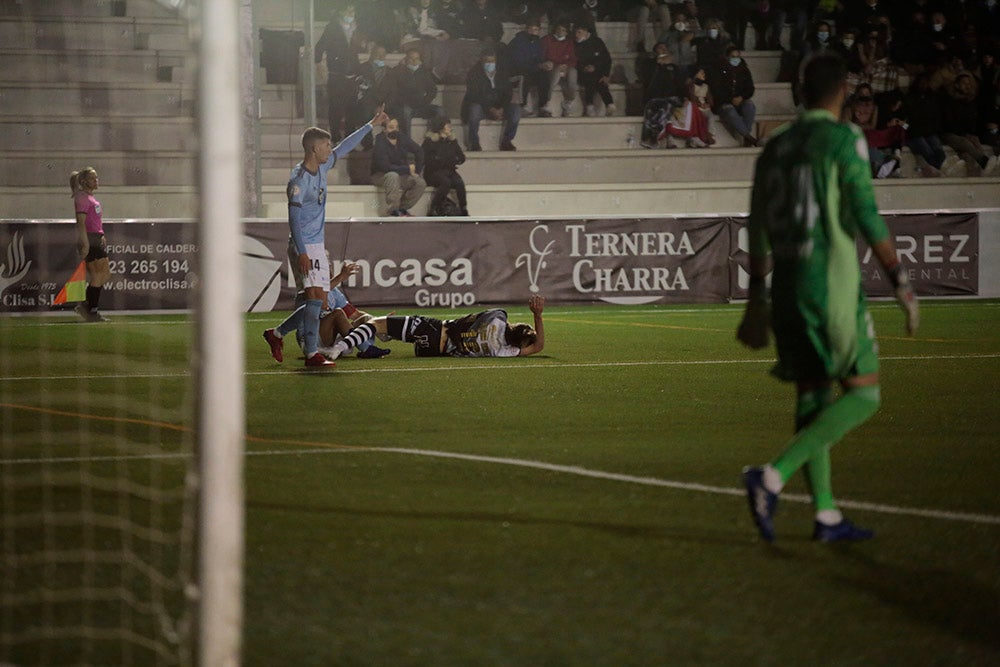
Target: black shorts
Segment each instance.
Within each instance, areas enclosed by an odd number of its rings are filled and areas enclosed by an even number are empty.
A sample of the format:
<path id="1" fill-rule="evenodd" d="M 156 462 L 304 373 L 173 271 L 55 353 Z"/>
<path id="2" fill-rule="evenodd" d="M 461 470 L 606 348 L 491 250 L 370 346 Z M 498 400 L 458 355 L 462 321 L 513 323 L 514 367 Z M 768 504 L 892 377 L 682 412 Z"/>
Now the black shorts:
<path id="1" fill-rule="evenodd" d="M 413 342 L 415 356 L 445 356 L 441 351 L 441 340 L 443 328 L 443 322 L 437 319 L 424 317 L 389 316 L 386 321 L 387 333 L 390 337 L 406 342 Z"/>
<path id="2" fill-rule="evenodd" d="M 89 247 L 89 251 L 84 261 L 89 263 L 100 259 L 108 257 L 106 240 L 103 234 L 87 232 Z"/>

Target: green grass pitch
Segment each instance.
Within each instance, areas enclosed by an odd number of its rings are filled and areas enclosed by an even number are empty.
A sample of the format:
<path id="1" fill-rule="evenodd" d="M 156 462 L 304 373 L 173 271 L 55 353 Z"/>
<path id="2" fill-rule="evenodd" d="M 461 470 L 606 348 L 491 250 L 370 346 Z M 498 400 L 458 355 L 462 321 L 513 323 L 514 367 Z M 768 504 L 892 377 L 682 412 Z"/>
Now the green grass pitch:
<path id="1" fill-rule="evenodd" d="M 777 542 L 767 546 L 756 536 L 739 484 L 740 469 L 773 458 L 792 431 L 793 389 L 768 375 L 773 352 L 750 353 L 735 342 L 740 306 L 550 306 L 545 310 L 546 350 L 528 359 L 417 359 L 408 345 L 393 341 L 389 358 L 371 361 L 344 358 L 332 372 L 305 374 L 289 340 L 284 365 L 273 362 L 259 333 L 283 315 L 248 315 L 245 324 L 247 425 L 244 665 L 1000 665 L 1000 304 L 995 301 L 924 301 L 921 331 L 912 339 L 902 334 L 902 315 L 892 303 L 872 304 L 880 344 L 883 404 L 878 414 L 833 449 L 834 489 L 850 519 L 877 532 L 873 542 L 823 546 L 810 541 L 812 514 L 800 476 L 791 483 L 777 513 Z M 93 476 L 114 470 L 121 440 L 140 453 L 183 450 L 190 423 L 191 324 L 184 316 L 118 316 L 106 325 L 80 325 L 56 318 L 0 318 L 0 414 L 3 418 L 2 480 L 30 473 L 33 458 L 109 457 L 85 464 Z M 509 306 L 513 321 L 531 321 L 525 305 Z M 45 494 L 17 494 L 27 513 Z M 63 479 L 62 504 L 80 502 Z M 426 310 L 425 314 L 449 318 L 465 312 Z M 109 417 L 85 421 L 80 413 Z"/>

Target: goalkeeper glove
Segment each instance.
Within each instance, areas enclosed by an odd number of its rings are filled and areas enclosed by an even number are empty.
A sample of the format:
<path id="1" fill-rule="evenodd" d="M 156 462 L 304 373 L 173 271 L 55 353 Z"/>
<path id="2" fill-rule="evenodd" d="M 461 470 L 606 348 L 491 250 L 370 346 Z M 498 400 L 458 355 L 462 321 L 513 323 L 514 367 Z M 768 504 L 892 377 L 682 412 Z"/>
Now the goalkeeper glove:
<path id="1" fill-rule="evenodd" d="M 893 287 L 895 297 L 906 316 L 906 321 L 905 325 L 907 333 L 911 335 L 915 333 L 919 325 L 919 310 L 916 296 L 910 283 L 908 275 L 901 263 L 897 263 L 893 268 L 886 270 Z"/>
<path id="2" fill-rule="evenodd" d="M 763 277 L 752 277 L 750 283 L 749 298 L 744 315 L 737 332 L 737 339 L 751 349 L 761 349 L 769 345 L 770 321 L 770 312 L 767 295 L 766 283 Z"/>

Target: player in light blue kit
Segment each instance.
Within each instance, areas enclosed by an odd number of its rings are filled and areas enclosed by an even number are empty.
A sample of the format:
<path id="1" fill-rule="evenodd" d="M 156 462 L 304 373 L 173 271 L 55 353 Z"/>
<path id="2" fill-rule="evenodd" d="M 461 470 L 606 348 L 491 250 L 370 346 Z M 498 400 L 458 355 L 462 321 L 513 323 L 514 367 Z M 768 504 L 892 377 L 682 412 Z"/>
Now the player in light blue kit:
<path id="1" fill-rule="evenodd" d="M 330 280 L 330 270 L 325 245 L 325 212 L 327 189 L 327 173 L 340 158 L 350 153 L 375 126 L 383 124 L 388 118 L 381 107 L 372 119 L 333 148 L 330 134 L 321 128 L 313 127 L 307 129 L 302 136 L 304 160 L 293 168 L 287 187 L 289 225 L 292 241 L 298 254 L 296 268 L 305 288 L 306 304 L 302 325 L 304 341 L 305 365 L 309 367 L 327 367 L 335 365 L 318 352 L 320 315 Z M 271 347 L 281 346 L 281 339 L 270 340 L 265 331 L 265 338 Z"/>

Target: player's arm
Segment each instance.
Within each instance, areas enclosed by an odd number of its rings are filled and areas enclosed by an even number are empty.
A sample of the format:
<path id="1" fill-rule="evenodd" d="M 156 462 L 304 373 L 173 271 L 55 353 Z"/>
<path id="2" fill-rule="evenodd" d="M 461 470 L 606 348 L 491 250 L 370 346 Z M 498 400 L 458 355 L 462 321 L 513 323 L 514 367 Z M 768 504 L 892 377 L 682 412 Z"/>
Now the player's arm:
<path id="1" fill-rule="evenodd" d="M 86 230 L 86 212 L 77 212 L 76 213 L 77 247 L 81 258 L 85 258 L 89 253 L 89 239 Z"/>
<path id="2" fill-rule="evenodd" d="M 332 167 L 340 158 L 345 156 L 361 143 L 365 136 L 372 132 L 375 126 L 383 124 L 388 118 L 381 105 L 374 117 L 368 122 L 343 139 L 340 143 L 335 146 L 327 162 L 327 167 Z"/>
<path id="3" fill-rule="evenodd" d="M 737 339 L 751 349 L 761 349 L 769 345 L 770 323 L 770 310 L 766 282 L 766 278 L 771 269 L 770 250 L 766 232 L 766 217 L 768 210 L 767 199 L 774 193 L 768 193 L 764 186 L 766 169 L 758 161 L 752 193 L 750 217 L 748 223 L 749 255 L 749 264 L 750 280 L 747 305 L 737 331 Z"/>
<path id="4" fill-rule="evenodd" d="M 862 145 L 863 139 L 859 129 L 855 134 L 859 139 L 854 149 L 845 151 L 841 172 L 842 201 L 846 203 L 860 230 L 892 284 L 895 298 L 906 315 L 905 329 L 911 336 L 919 327 L 919 310 L 917 301 L 906 270 L 899 261 L 893 239 L 883 218 L 879 214 L 866 152 L 868 146 Z"/>
<path id="5" fill-rule="evenodd" d="M 302 226 L 302 209 L 301 194 L 294 182 L 290 182 L 287 188 L 288 204 L 288 216 L 291 238 L 298 254 L 297 258 L 298 270 L 301 275 L 308 275 L 310 268 L 310 262 L 306 250 Z"/>
<path id="6" fill-rule="evenodd" d="M 528 356 L 542 351 L 544 347 L 544 327 L 542 315 L 544 309 L 545 297 L 538 295 L 534 295 L 529 300 L 529 308 L 533 314 L 534 322 L 534 327 L 536 334 L 536 339 L 533 344 L 521 349 L 518 356 Z"/>
<path id="7" fill-rule="evenodd" d="M 352 262 L 346 262 L 340 272 L 331 279 L 330 285 L 331 289 L 337 287 L 351 276 L 360 272 L 361 268 L 359 264 Z"/>

